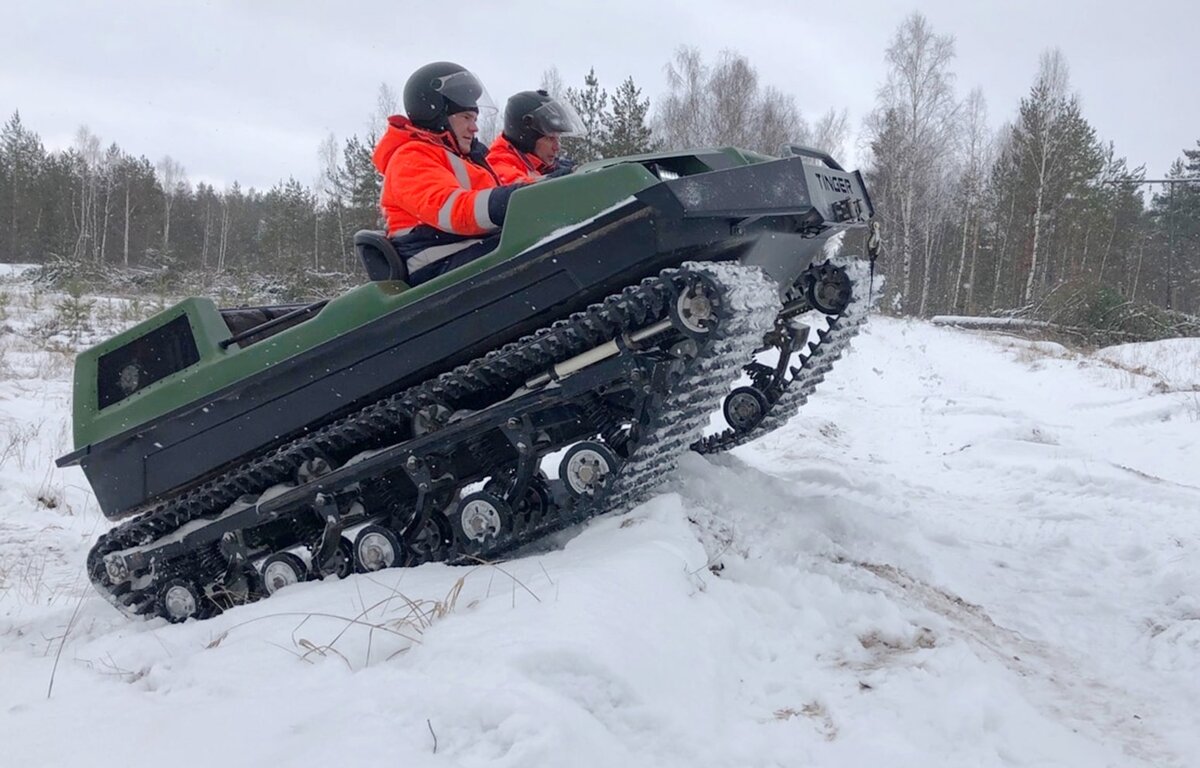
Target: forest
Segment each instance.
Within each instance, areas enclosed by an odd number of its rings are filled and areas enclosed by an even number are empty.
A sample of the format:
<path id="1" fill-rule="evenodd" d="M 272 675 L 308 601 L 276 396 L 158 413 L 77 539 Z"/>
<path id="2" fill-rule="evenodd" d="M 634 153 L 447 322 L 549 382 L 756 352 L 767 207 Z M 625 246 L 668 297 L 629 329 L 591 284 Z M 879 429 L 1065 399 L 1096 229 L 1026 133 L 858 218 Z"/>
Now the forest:
<path id="1" fill-rule="evenodd" d="M 959 92 L 955 72 L 955 41 L 916 12 L 898 26 L 886 51 L 887 75 L 856 135 L 856 147 L 885 236 L 883 310 L 892 314 L 925 317 L 944 315 L 1028 317 L 1107 333 L 1112 339 L 1196 335 L 1200 310 L 1200 144 L 1182 148 L 1166 177 L 1148 185 L 1144 167 L 1131 165 L 1089 122 L 1071 82 L 1068 61 L 1056 48 L 1042 53 L 1034 80 L 1018 104 L 990 105 L 982 89 Z M 0 130 L 0 261 L 44 265 L 47 279 L 74 284 L 204 289 L 215 282 L 246 287 L 246 300 L 287 300 L 325 295 L 362 279 L 351 245 L 355 230 L 379 228 L 380 179 L 370 159 L 378 134 L 325 137 L 316 152 L 318 174 L 309 184 L 290 177 L 265 190 L 190 182 L 183 163 L 171 156 L 149 159 L 80 127 L 71 148 L 50 152 L 14 109 Z M 832 109 L 820 116 L 805 115 L 796 96 L 763 84 L 750 57 L 725 50 L 710 61 L 694 48 L 680 47 L 665 66 L 667 89 L 651 98 L 630 77 L 609 90 L 589 71 L 578 85 L 567 85 L 556 68 L 546 70 L 539 85 L 574 105 L 588 132 L 564 143 L 574 161 L 704 146 L 735 146 L 775 155 L 782 143 L 802 143 L 845 157 L 852 134 L 848 111 Z M 401 111 L 393 88 L 380 85 L 371 123 L 383 130 L 387 115 Z M 482 120 L 481 140 L 490 141 L 500 127 L 495 116 Z"/>

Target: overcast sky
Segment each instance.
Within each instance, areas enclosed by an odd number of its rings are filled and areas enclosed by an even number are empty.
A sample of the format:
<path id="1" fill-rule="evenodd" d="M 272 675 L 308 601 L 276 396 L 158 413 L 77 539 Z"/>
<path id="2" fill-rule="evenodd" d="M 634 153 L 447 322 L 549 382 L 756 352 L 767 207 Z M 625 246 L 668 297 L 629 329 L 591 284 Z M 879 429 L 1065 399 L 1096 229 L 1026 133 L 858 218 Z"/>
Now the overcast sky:
<path id="1" fill-rule="evenodd" d="M 954 36 L 959 95 L 978 85 L 984 89 L 993 126 L 1011 118 L 1033 79 L 1041 50 L 1058 45 L 1070 65 L 1072 83 L 1101 139 L 1114 141 L 1118 153 L 1156 177 L 1200 137 L 1199 53 L 1200 4 L 1189 0 L 1009 0 L 929 0 L 908 4 L 868 0 L 844 3 L 787 1 L 637 0 L 475 3 L 383 1 L 172 0 L 1 0 L 0 5 L 0 120 L 16 109 L 51 149 L 66 147 L 83 123 L 104 140 L 155 160 L 168 153 L 185 166 L 191 179 L 264 188 L 290 175 L 309 183 L 316 173 L 316 149 L 324 135 L 364 134 L 381 81 L 400 91 L 411 70 L 432 60 L 453 60 L 478 73 L 499 106 L 516 90 L 536 87 L 544 70 L 556 65 L 567 85 L 579 85 L 590 66 L 609 89 L 631 74 L 651 101 L 665 90 L 664 66 L 678 45 L 696 45 L 710 62 L 723 47 L 744 53 L 757 68 L 763 81 L 791 94 L 810 120 L 831 107 L 847 108 L 857 131 L 884 76 L 884 51 L 902 18 L 915 9 L 925 13 L 936 32 Z"/>

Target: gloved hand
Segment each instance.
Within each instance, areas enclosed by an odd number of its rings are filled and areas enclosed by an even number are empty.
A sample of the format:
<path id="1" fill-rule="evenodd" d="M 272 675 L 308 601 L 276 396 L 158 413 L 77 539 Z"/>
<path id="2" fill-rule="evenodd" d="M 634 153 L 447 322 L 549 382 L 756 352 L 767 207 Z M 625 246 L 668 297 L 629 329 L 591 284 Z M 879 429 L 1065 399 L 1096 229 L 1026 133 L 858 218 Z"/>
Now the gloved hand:
<path id="1" fill-rule="evenodd" d="M 493 188 L 490 191 L 487 202 L 489 219 L 497 226 L 502 226 L 505 218 L 510 197 L 513 192 L 527 185 L 527 183 L 515 183 Z"/>
<path id="2" fill-rule="evenodd" d="M 557 178 L 571 173 L 575 168 L 575 163 L 568 158 L 559 156 L 544 176 L 546 178 Z"/>

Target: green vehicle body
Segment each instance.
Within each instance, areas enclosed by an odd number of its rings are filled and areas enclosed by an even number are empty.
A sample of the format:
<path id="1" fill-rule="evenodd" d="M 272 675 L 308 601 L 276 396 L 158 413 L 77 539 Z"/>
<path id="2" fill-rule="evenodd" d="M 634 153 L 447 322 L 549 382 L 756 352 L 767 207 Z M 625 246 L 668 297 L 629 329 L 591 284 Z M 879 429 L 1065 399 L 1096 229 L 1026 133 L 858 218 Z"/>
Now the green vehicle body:
<path id="1" fill-rule="evenodd" d="M 76 361 L 73 410 L 74 452 L 59 459 L 59 465 L 82 464 L 105 514 L 113 519 L 136 513 L 141 503 L 170 495 L 239 460 L 383 394 L 418 372 L 407 360 L 420 357 L 422 376 L 434 375 L 553 320 L 581 301 L 591 301 L 687 259 L 733 259 L 760 267 L 784 286 L 817 255 L 824 241 L 840 230 L 864 229 L 873 211 L 861 177 L 811 149 L 777 159 L 731 147 L 625 157 L 586 164 L 569 176 L 542 182 L 514 192 L 496 251 L 414 288 L 399 280 L 369 280 L 333 298 L 287 314 L 293 307 L 221 309 L 209 298 L 191 297 L 80 354 Z M 298 413 L 290 405 L 302 390 L 327 401 Z M 437 347 L 418 348 L 424 338 L 429 324 L 442 324 Z M 453 329 L 472 325 L 473 342 L 463 347 Z M 236 312 L 269 311 L 266 317 L 245 325 Z M 508 309 L 499 315 L 486 303 L 499 301 Z M 209 447 L 191 450 L 198 439 Z"/>
<path id="2" fill-rule="evenodd" d="M 74 375 L 73 431 L 76 450 L 104 440 L 161 416 L 182 404 L 252 375 L 295 354 L 328 341 L 520 253 L 551 233 L 591 217 L 660 181 L 639 162 L 666 155 L 647 155 L 582 166 L 576 174 L 545 184 L 533 185 L 515 192 L 496 252 L 412 289 L 400 281 L 367 282 L 330 301 L 316 317 L 247 347 L 220 345 L 232 335 L 213 300 L 205 298 L 188 298 L 147 320 L 79 354 Z M 97 389 L 99 358 L 136 340 L 180 316 L 186 316 L 197 342 L 198 362 L 151 384 L 129 397 L 100 409 Z M 770 158 L 734 149 L 724 149 L 744 164 Z M 680 168 L 685 173 L 701 169 Z"/>

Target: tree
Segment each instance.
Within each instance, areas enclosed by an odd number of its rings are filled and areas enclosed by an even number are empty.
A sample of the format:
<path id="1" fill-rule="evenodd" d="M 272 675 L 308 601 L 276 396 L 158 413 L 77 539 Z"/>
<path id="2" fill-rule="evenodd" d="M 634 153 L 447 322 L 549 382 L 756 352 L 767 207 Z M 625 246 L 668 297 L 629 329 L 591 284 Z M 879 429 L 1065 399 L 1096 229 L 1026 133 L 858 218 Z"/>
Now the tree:
<path id="1" fill-rule="evenodd" d="M 378 138 L 386 130 L 388 118 L 398 113 L 399 109 L 399 99 L 393 89 L 385 82 L 381 82 L 376 93 L 375 107 L 369 118 L 366 129 L 367 143 L 373 146 Z"/>
<path id="2" fill-rule="evenodd" d="M 1101 159 L 1093 129 L 1082 117 L 1077 97 L 1069 93 L 1069 81 L 1066 62 L 1058 50 L 1043 53 L 1038 74 L 1028 96 L 1022 99 L 1017 120 L 1012 131 L 1012 151 L 1006 159 L 1014 165 L 1014 173 L 1009 176 L 1024 192 L 1029 228 L 1022 300 L 1027 303 L 1032 300 L 1040 277 L 1045 282 L 1052 270 L 1050 264 L 1044 262 L 1047 232 L 1059 222 L 1069 201 L 1079 201 L 1084 197 L 1087 184 L 1101 171 Z"/>
<path id="3" fill-rule="evenodd" d="M 698 48 L 682 46 L 676 50 L 674 60 L 665 65 L 668 87 L 668 92 L 659 102 L 655 118 L 655 128 L 669 148 L 692 147 L 704 146 L 708 142 L 709 130 L 705 115 L 708 99 L 705 91 L 709 76 Z"/>
<path id="4" fill-rule="evenodd" d="M 100 147 L 100 139 L 85 126 L 81 126 L 76 133 L 73 149 L 79 184 L 78 206 L 75 218 L 75 227 L 77 234 L 74 252 L 75 262 L 82 262 L 88 256 L 95 252 L 91 247 L 96 239 L 95 209 L 101 156 Z"/>
<path id="5" fill-rule="evenodd" d="M 351 136 L 346 142 L 343 151 L 343 161 L 339 176 L 339 190 L 348 207 L 345 214 L 348 231 L 379 228 L 381 214 L 379 206 L 382 180 L 374 165 L 371 144 L 365 144 L 356 136 Z"/>
<path id="6" fill-rule="evenodd" d="M 320 145 L 318 151 L 319 174 L 317 187 L 319 200 L 323 198 L 326 212 L 330 214 L 336 227 L 337 246 L 335 251 L 340 254 L 343 271 L 348 267 L 350 242 L 346 228 L 346 190 L 341 183 L 342 170 L 339 159 L 339 153 L 335 135 L 330 131 Z"/>
<path id="7" fill-rule="evenodd" d="M 1175 181 L 1153 196 L 1149 212 L 1149 245 L 1151 256 L 1144 269 L 1139 269 L 1142 286 L 1139 293 L 1159 302 L 1169 309 L 1177 309 L 1192 313 L 1200 313 L 1200 140 L 1194 149 L 1183 149 L 1183 157 L 1174 161 L 1166 177 Z"/>
<path id="8" fill-rule="evenodd" d="M 849 136 L 849 115 L 847 109 L 837 110 L 832 108 L 817 121 L 813 127 L 811 143 L 815 148 L 825 151 L 836 159 L 845 157 L 846 142 Z"/>
<path id="9" fill-rule="evenodd" d="M 601 150 L 604 157 L 618 157 L 651 152 L 656 146 L 651 137 L 652 131 L 646 123 L 646 119 L 650 104 L 649 99 L 641 100 L 641 90 L 635 86 L 632 77 L 627 77 L 612 95 L 611 112 L 604 115 L 605 131 L 605 143 Z"/>
<path id="10" fill-rule="evenodd" d="M 544 71 L 541 78 L 539 88 L 546 91 L 550 96 L 559 99 L 565 97 L 565 88 L 561 76 L 557 67 L 552 67 Z"/>
<path id="11" fill-rule="evenodd" d="M 900 273 L 893 305 L 899 308 L 911 301 L 914 259 L 921 255 L 922 279 L 918 309 L 922 314 L 927 309 L 930 289 L 933 241 L 938 235 L 932 225 L 942 222 L 937 206 L 946 200 L 938 194 L 957 125 L 958 107 L 953 91 L 954 76 L 949 67 L 955 55 L 953 37 L 935 34 L 923 14 L 913 13 L 902 22 L 885 54 L 889 73 L 878 95 L 876 108 L 867 118 L 866 132 L 871 150 L 871 176 L 878 181 L 882 194 L 875 195 L 893 238 L 898 258 L 889 260 Z"/>
<path id="12" fill-rule="evenodd" d="M 170 156 L 166 155 L 158 162 L 157 169 L 163 196 L 163 209 L 162 252 L 165 258 L 170 249 L 170 231 L 172 206 L 181 189 L 186 182 L 185 168 Z"/>
<path id="13" fill-rule="evenodd" d="M 963 129 L 960 135 L 960 176 L 957 198 L 961 219 L 960 248 L 956 278 L 954 282 L 950 305 L 953 311 L 958 311 L 960 306 L 960 292 L 965 293 L 963 301 L 966 311 L 970 312 L 975 282 L 984 186 L 990 148 L 990 137 L 987 122 L 987 106 L 982 90 L 977 87 L 970 92 L 963 109 Z M 970 266 L 967 272 L 968 257 Z"/>
<path id="14" fill-rule="evenodd" d="M 705 64 L 699 50 L 681 46 L 666 67 L 668 91 L 659 101 L 653 124 L 662 144 L 669 148 L 690 148 L 706 146 L 734 146 L 766 153 L 776 153 L 784 142 L 810 143 L 811 135 L 792 97 L 770 87 L 761 87 L 756 70 L 742 54 L 727 50 L 721 52 L 715 65 L 710 67 Z"/>
<path id="15" fill-rule="evenodd" d="M 113 170 L 113 183 L 118 195 L 118 202 L 121 219 L 121 233 L 122 263 L 125 268 L 131 267 L 131 253 L 136 251 L 131 244 L 141 243 L 143 249 L 150 244 L 148 219 L 144 224 L 138 214 L 148 208 L 157 192 L 154 167 L 145 157 L 133 158 L 122 153 Z"/>
<path id="16" fill-rule="evenodd" d="M 311 241 L 309 237 L 315 206 L 315 201 L 312 192 L 292 177 L 285 182 L 274 186 L 263 198 L 264 213 L 261 237 L 266 253 L 276 272 L 284 272 L 303 268 L 308 260 L 304 257 L 310 250 Z"/>
<path id="17" fill-rule="evenodd" d="M 39 138 L 23 126 L 19 111 L 15 111 L 0 132 L 0 178 L 4 183 L 0 185 L 0 232 L 7 236 L 0 237 L 0 245 L 8 258 L 21 261 L 41 260 L 36 229 L 39 218 L 37 193 L 46 159 L 46 153 Z"/>
<path id="18" fill-rule="evenodd" d="M 565 153 L 577 162 L 588 162 L 604 157 L 604 148 L 609 144 L 607 110 L 609 97 L 607 91 L 601 89 L 593 67 L 584 78 L 584 85 L 583 89 L 567 88 L 565 94 L 566 100 L 577 112 L 584 126 L 584 132 L 581 136 L 565 138 L 562 143 Z"/>

